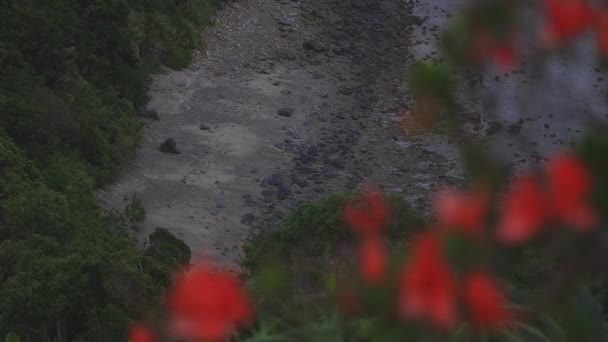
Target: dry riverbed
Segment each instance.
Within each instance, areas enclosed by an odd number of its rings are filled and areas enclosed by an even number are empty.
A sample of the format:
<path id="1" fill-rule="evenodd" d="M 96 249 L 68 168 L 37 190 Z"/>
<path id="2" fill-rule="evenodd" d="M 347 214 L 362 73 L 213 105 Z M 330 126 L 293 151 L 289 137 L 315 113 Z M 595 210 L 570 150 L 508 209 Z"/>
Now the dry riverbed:
<path id="1" fill-rule="evenodd" d="M 461 183 L 462 177 L 453 145 L 444 137 L 432 134 L 404 135 L 399 124 L 412 101 L 401 85 L 408 68 L 417 59 L 431 54 L 436 29 L 431 28 L 442 24 L 453 10 L 453 1 L 438 2 L 439 8 L 414 1 L 390 0 L 245 0 L 226 3 L 217 14 L 214 25 L 204 31 L 206 50 L 196 54 L 194 63 L 184 71 L 168 71 L 155 76 L 148 108 L 159 113 L 160 121 L 146 120 L 142 146 L 136 158 L 125 165 L 119 178 L 99 195 L 105 207 L 120 208 L 125 205 L 123 198 L 137 192 L 146 210 L 146 219 L 136 234 L 143 239 L 157 227 L 165 227 L 184 240 L 193 250 L 193 259 L 214 258 L 227 268 L 237 269 L 243 242 L 257 230 L 274 228 L 289 211 L 304 203 L 333 193 L 356 188 L 366 182 L 381 184 L 391 193 L 401 194 L 415 208 L 427 211 L 430 195 L 439 186 Z M 480 135 L 514 136 L 509 130 L 511 121 L 518 123 L 520 118 L 508 117 L 497 132 L 489 132 L 492 122 L 481 115 L 472 115 Z M 178 154 L 161 152 L 159 146 L 169 138 L 174 139 Z M 469 104 L 477 111 L 484 112 L 481 94 Z M 534 127 L 526 122 L 524 130 Z"/>

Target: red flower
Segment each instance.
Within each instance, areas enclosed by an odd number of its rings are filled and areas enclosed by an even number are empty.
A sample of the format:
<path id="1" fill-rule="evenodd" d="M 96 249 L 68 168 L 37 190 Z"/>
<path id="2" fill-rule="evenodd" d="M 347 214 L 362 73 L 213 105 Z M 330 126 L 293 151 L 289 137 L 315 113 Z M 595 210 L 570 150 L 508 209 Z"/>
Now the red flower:
<path id="1" fill-rule="evenodd" d="M 543 225 L 549 220 L 555 220 L 573 226 L 580 232 L 587 232 L 598 223 L 598 219 L 589 201 L 591 196 L 592 186 L 590 172 L 580 160 L 568 153 L 551 160 L 546 169 L 547 184 L 546 189 L 541 188 L 532 176 L 524 177 L 516 182 L 507 194 L 504 202 L 502 219 L 498 227 L 498 239 L 506 243 L 520 243 L 534 237 Z"/>
<path id="2" fill-rule="evenodd" d="M 598 47 L 600 52 L 604 57 L 608 57 L 608 7 L 605 7 L 597 11 L 596 20 L 595 32 L 597 37 L 598 43 Z"/>
<path id="3" fill-rule="evenodd" d="M 514 37 L 502 38 L 498 39 L 493 37 L 487 30 L 478 28 L 479 29 L 474 29 L 471 35 L 472 39 L 472 43 L 471 50 L 469 55 L 474 63 L 480 63 L 487 60 L 491 60 L 501 71 L 505 72 L 513 70 L 517 64 L 517 55 L 514 41 L 515 41 Z"/>
<path id="4" fill-rule="evenodd" d="M 592 228 L 597 222 L 597 218 L 588 201 L 592 192 L 591 176 L 589 171 L 581 161 L 572 155 L 564 155 L 555 158 L 548 164 L 547 169 L 549 199 L 552 205 L 552 216 L 567 224 L 574 226 L 580 231 L 585 232 Z"/>
<path id="5" fill-rule="evenodd" d="M 388 205 L 381 191 L 369 189 L 363 193 L 363 200 L 351 203 L 344 209 L 344 218 L 347 224 L 352 228 L 354 232 L 364 236 L 377 235 L 382 231 L 388 220 L 388 216 L 389 212 Z"/>
<path id="6" fill-rule="evenodd" d="M 444 189 L 436 194 L 434 202 L 434 207 L 438 222 L 441 226 L 450 229 L 455 229 L 479 238 L 483 233 L 488 205 L 488 201 L 486 196 L 480 192 L 475 192 L 467 193 L 453 189 Z"/>
<path id="7" fill-rule="evenodd" d="M 156 340 L 154 336 L 150 330 L 146 327 L 141 324 L 137 324 L 133 326 L 132 326 L 129 333 L 129 341 L 132 342 L 153 342 Z"/>
<path id="8" fill-rule="evenodd" d="M 492 276 L 484 271 L 479 271 L 469 274 L 465 282 L 465 290 L 464 297 L 472 323 L 480 329 L 487 329 L 491 330 L 503 327 L 512 320 L 511 312 L 506 307 L 506 299 L 504 293 L 499 289 L 498 285 Z"/>
<path id="9" fill-rule="evenodd" d="M 172 317 L 171 331 L 177 336 L 198 340 L 211 341 L 220 341 L 225 339 L 227 335 L 232 329 L 247 325 L 251 320 L 253 315 L 251 303 L 244 289 L 238 279 L 230 273 L 213 270 L 210 266 L 201 266 L 180 275 L 176 281 L 174 287 L 167 300 Z"/>
<path id="10" fill-rule="evenodd" d="M 497 229 L 498 239 L 505 243 L 514 244 L 523 242 L 532 238 L 537 234 L 547 218 L 547 211 L 544 194 L 541 188 L 532 176 L 524 176 L 514 182 L 510 189 L 506 194 L 502 208 L 502 217 Z"/>
<path id="11" fill-rule="evenodd" d="M 420 318 L 429 320 L 440 328 L 448 328 L 454 324 L 457 318 L 456 303 L 456 290 L 455 279 L 442 255 L 442 249 L 437 236 L 431 233 L 426 233 L 416 239 L 412 252 L 411 259 L 401 278 L 399 307 L 401 314 L 408 318 Z"/>
<path id="12" fill-rule="evenodd" d="M 587 1 L 583 0 L 546 0 L 546 7 L 545 9 L 548 22 L 547 32 L 551 41 L 559 42 L 573 37 L 581 33 L 588 28 L 589 28 L 593 21 L 593 10 Z"/>
<path id="13" fill-rule="evenodd" d="M 512 44 L 504 44 L 500 45 L 497 45 L 493 48 L 492 53 L 492 58 L 494 62 L 499 68 L 501 72 L 508 72 L 513 70 L 517 65 L 517 56 L 515 48 Z"/>
<path id="14" fill-rule="evenodd" d="M 377 285 L 384 279 L 387 259 L 385 244 L 379 238 L 373 237 L 363 239 L 359 248 L 359 260 L 361 273 L 365 281 L 372 285 Z"/>

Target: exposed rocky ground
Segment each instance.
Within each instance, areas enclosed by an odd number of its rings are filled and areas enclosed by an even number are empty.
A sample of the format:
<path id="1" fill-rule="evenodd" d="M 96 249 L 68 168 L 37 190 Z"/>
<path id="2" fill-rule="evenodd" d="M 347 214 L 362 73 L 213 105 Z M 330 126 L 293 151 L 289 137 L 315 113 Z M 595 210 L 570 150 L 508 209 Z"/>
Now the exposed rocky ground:
<path id="1" fill-rule="evenodd" d="M 245 0 L 228 3 L 219 11 L 214 25 L 205 31 L 206 50 L 196 55 L 192 67 L 183 71 L 169 71 L 155 77 L 149 109 L 157 112 L 161 120 L 148 120 L 140 153 L 123 171 L 117 181 L 100 195 L 104 205 L 121 208 L 124 197 L 137 192 L 148 214 L 138 234 L 145 237 L 156 227 L 165 227 L 187 242 L 193 250 L 193 258 L 214 257 L 228 267 L 237 267 L 242 243 L 257 229 L 272 229 L 292 209 L 303 203 L 332 193 L 356 188 L 367 181 L 383 185 L 388 192 L 401 194 L 415 207 L 427 209 L 429 196 L 437 186 L 460 182 L 458 166 L 447 158 L 430 150 L 425 135 L 404 136 L 398 124 L 407 111 L 410 100 L 401 86 L 407 67 L 412 64 L 410 34 L 423 20 L 412 14 L 414 2 L 397 0 Z"/>

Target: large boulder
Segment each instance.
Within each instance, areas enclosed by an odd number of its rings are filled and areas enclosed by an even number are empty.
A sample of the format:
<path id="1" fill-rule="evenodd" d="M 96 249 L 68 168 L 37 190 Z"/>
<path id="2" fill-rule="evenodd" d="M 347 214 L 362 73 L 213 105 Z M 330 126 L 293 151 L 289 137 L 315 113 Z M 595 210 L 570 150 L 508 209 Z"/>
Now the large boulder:
<path id="1" fill-rule="evenodd" d="M 172 138 L 167 138 L 160 146 L 160 151 L 164 153 L 179 154 L 181 153 L 177 148 L 175 140 Z"/>

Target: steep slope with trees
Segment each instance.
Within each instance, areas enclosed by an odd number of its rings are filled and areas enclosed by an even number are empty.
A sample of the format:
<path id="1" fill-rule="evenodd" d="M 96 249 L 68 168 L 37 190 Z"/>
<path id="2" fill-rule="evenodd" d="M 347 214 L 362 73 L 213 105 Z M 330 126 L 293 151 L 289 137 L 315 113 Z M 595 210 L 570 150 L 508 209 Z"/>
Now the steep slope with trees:
<path id="1" fill-rule="evenodd" d="M 170 278 L 170 273 L 176 264 L 188 263 L 190 256 L 187 246 L 161 229 L 155 233 L 147 250 L 142 250 L 130 235 L 122 213 L 107 214 L 99 209 L 94 193 L 95 188 L 111 179 L 118 164 L 133 154 L 138 144 L 139 126 L 136 117 L 146 100 L 147 75 L 160 62 L 177 69 L 189 63 L 191 49 L 200 45 L 199 28 L 207 22 L 214 0 L 177 1 L 161 0 L 150 1 L 72 0 L 44 1 L 6 1 L 0 15 L 0 305 L 0 337 L 12 332 L 27 341 L 55 340 L 59 341 L 86 340 L 97 341 L 124 340 L 129 321 L 139 317 L 157 299 Z"/>

